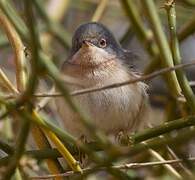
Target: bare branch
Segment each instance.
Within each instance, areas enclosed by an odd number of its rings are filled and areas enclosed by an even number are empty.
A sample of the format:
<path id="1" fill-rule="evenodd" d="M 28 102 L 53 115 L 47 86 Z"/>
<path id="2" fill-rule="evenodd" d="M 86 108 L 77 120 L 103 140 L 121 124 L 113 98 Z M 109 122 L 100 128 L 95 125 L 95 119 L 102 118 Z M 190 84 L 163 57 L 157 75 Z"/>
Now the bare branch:
<path id="1" fill-rule="evenodd" d="M 85 89 L 75 91 L 70 94 L 73 96 L 80 95 L 88 93 L 90 93 L 103 90 L 114 88 L 117 88 L 121 86 L 125 86 L 126 85 L 135 83 L 141 81 L 147 81 L 156 77 L 165 73 L 176 70 L 177 69 L 184 68 L 195 65 L 195 61 L 192 61 L 192 62 L 184 64 L 177 65 L 172 67 L 164 68 L 154 72 L 147 75 L 142 76 L 138 78 L 133 79 L 126 81 L 118 83 L 115 83 L 101 87 L 97 87 Z"/>
<path id="2" fill-rule="evenodd" d="M 191 61 L 193 62 L 182 64 L 181 64 L 171 67 L 161 69 L 149 74 L 141 76 L 141 77 L 118 83 L 114 83 L 109 85 L 98 87 L 83 89 L 71 92 L 70 95 L 75 96 L 94 92 L 99 91 L 115 88 L 135 83 L 142 81 L 148 81 L 156 77 L 168 72 L 173 71 L 177 69 L 184 68 L 186 68 L 190 66 L 194 66 L 195 65 L 195 61 Z M 53 93 L 39 93 L 32 95 L 38 98 L 45 97 L 53 97 L 53 98 L 62 96 L 62 94 L 60 93 L 55 93 L 51 92 Z M 74 84 L 80 85 L 78 81 L 75 80 L 75 79 L 68 76 L 64 76 L 64 78 L 63 78 L 65 83 Z M 16 97 L 17 96 L 13 94 L 9 94 L 4 96 L 5 99 L 11 99 Z M 194 84 L 193 80 L 190 84 L 191 85 L 193 86 Z M 181 100 L 185 101 L 183 98 Z"/>
<path id="3" fill-rule="evenodd" d="M 102 167 L 98 168 L 99 171 L 109 169 L 107 168 L 120 169 L 126 170 L 129 169 L 136 169 L 140 168 L 149 167 L 160 165 L 169 164 L 175 164 L 188 161 L 193 162 L 195 161 L 195 157 L 190 157 L 192 158 L 180 159 L 175 160 L 159 161 L 152 162 L 136 163 L 132 163 L 119 165 L 108 167 Z M 80 174 L 72 171 L 68 171 L 68 172 L 53 175 L 39 176 L 30 177 L 30 179 L 48 179 L 58 177 L 66 177 L 78 174 Z M 84 170 L 83 168 L 83 173 L 86 173 L 92 170 L 92 168 L 85 168 Z"/>

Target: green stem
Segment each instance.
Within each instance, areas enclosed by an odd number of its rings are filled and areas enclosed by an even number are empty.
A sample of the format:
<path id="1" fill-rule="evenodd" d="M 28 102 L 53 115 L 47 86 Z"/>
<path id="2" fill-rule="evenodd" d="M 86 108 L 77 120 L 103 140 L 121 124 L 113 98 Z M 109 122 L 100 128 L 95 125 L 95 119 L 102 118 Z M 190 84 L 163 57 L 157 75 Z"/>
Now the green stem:
<path id="1" fill-rule="evenodd" d="M 30 38 L 29 36 L 30 42 L 29 42 L 31 49 L 32 54 L 31 67 L 32 71 L 31 74 L 27 88 L 23 95 L 24 100 L 28 99 L 26 98 L 31 98 L 37 84 L 38 76 L 39 72 L 40 74 L 41 67 L 39 61 L 38 62 L 39 57 L 39 53 L 40 45 L 38 37 L 38 33 L 36 32 L 35 25 L 35 19 L 33 13 L 32 6 L 32 2 L 27 0 L 24 0 L 25 10 L 26 17 L 30 34 Z M 51 171 L 54 173 L 61 172 L 62 169 L 60 164 L 57 159 L 48 164 L 48 167 L 53 170 Z M 44 144 L 47 148 L 49 146 L 48 142 L 42 132 L 40 132 L 40 134 Z M 49 167 L 49 164 L 51 165 L 52 163 L 52 168 Z M 32 114 L 28 112 L 26 112 L 29 114 Z M 39 128 L 38 131 L 40 131 Z M 22 102 L 22 97 L 21 100 Z"/>
<path id="2" fill-rule="evenodd" d="M 144 130 L 144 131 L 131 136 L 130 139 L 131 139 L 131 143 L 137 148 L 135 144 L 157 137 L 166 133 L 173 132 L 171 131 L 182 129 L 188 127 L 195 126 L 195 117 L 193 116 L 192 116 L 188 118 L 183 118 L 166 123 L 160 126 Z M 38 159 L 55 158 L 59 157 L 61 156 L 57 150 L 55 149 L 45 149 L 43 150 L 36 150 L 26 151 L 25 154 L 33 157 Z M 101 150 L 101 146 L 100 146 L 96 143 L 91 143 L 87 145 L 90 149 L 94 151 L 98 151 Z M 71 153 L 76 155 L 77 153 L 76 148 L 72 146 L 69 146 Z M 5 158 L 0 161 L 5 162 Z M 53 131 L 57 134 L 58 134 L 57 131 Z M 181 133 L 178 137 L 178 139 L 180 135 L 182 135 Z M 63 138 L 63 136 L 60 137 Z"/>
<path id="3" fill-rule="evenodd" d="M 183 25 L 179 30 L 177 35 L 178 37 L 179 42 L 181 42 L 187 38 L 189 36 L 195 32 L 195 18 L 194 18 L 190 20 Z M 144 73 L 145 71 L 145 75 L 146 74 L 153 72 L 159 65 L 159 55 L 158 57 L 156 56 L 147 67 L 146 66 Z"/>
<path id="4" fill-rule="evenodd" d="M 136 143 L 140 143 L 141 142 L 152 138 L 157 137 L 163 134 L 168 133 L 174 130 L 178 130 L 186 127 L 195 126 L 195 118 L 194 116 L 190 116 L 192 117 L 183 118 L 171 121 L 159 126 L 152 128 L 147 129 L 142 132 L 136 134 L 131 136 L 130 139 L 132 140 L 132 144 Z"/>
<path id="5" fill-rule="evenodd" d="M 121 4 L 126 13 L 128 18 L 129 18 L 131 25 L 132 23 L 132 28 L 133 28 L 135 33 L 137 34 L 139 39 L 143 42 L 144 42 L 144 44 L 149 53 L 152 57 L 154 56 L 158 56 L 159 52 L 158 48 L 155 42 L 154 43 L 154 38 L 152 32 L 150 30 L 146 29 L 142 21 L 137 9 L 132 0 L 120 0 Z"/>
<path id="6" fill-rule="evenodd" d="M 148 149 L 151 148 L 155 150 L 160 149 L 163 147 L 167 147 L 167 145 L 173 146 L 177 145 L 182 144 L 188 140 L 192 139 L 194 137 L 195 133 L 195 129 L 186 129 L 186 130 L 181 133 L 182 134 L 178 133 L 176 136 L 167 138 L 161 138 L 161 137 L 153 139 L 154 140 L 147 141 L 147 143 L 140 143 L 132 147 L 127 148 L 129 147 L 123 149 L 120 154 L 122 158 L 122 156 L 127 156 L 127 157 L 136 155 L 137 154 L 143 152 Z"/>
<path id="7" fill-rule="evenodd" d="M 165 67 L 169 67 L 173 66 L 173 60 L 169 46 L 164 33 L 163 30 L 163 28 L 160 22 L 159 16 L 158 16 L 155 5 L 153 0 L 144 0 L 143 3 L 145 9 L 148 15 L 149 20 L 155 36 L 157 43 L 159 47 L 160 53 L 162 57 L 162 65 Z M 169 82 L 169 86 L 173 96 L 175 97 L 180 96 L 180 86 L 179 86 L 175 72 L 170 72 L 172 73 L 168 73 L 169 76 L 167 80 Z"/>
<path id="8" fill-rule="evenodd" d="M 167 11 L 169 28 L 171 41 L 171 47 L 172 51 L 173 59 L 175 65 L 181 64 L 181 57 L 179 48 L 179 44 L 177 36 L 176 27 L 176 17 L 175 4 L 174 2 L 171 4 L 166 6 L 165 4 L 165 7 Z M 190 86 L 186 76 L 184 73 L 185 72 L 181 69 L 177 69 L 176 72 L 177 78 L 183 93 L 187 101 L 188 106 L 191 110 L 191 112 L 195 113 L 195 97 L 193 92 Z"/>
<path id="9" fill-rule="evenodd" d="M 9 166 L 7 167 L 2 179 L 5 180 L 9 180 L 12 176 L 13 175 L 15 170 L 19 163 L 19 161 L 21 157 L 23 154 L 25 147 L 26 142 L 29 132 L 30 128 L 30 124 L 28 120 L 24 119 L 23 119 L 20 132 L 19 135 L 16 146 L 13 156 L 14 157 L 11 157 L 9 162 L 10 162 Z"/>
<path id="10" fill-rule="evenodd" d="M 27 40 L 28 38 L 28 30 L 25 24 L 22 19 L 18 16 L 18 14 L 14 8 L 12 6 L 9 0 L 0 0 L 0 7 L 2 10 L 4 12 L 11 22 L 15 27 L 17 31 L 23 39 Z"/>
<path id="11" fill-rule="evenodd" d="M 61 138 L 62 138 L 64 142 L 68 143 L 72 143 L 75 144 L 76 140 L 76 138 L 75 138 L 71 135 L 66 132 L 66 131 L 61 129 L 55 125 L 49 120 L 48 119 L 45 114 L 43 118 L 43 114 L 39 120 L 38 122 L 38 120 L 33 118 L 32 115 L 25 111 L 20 111 L 21 115 L 22 115 L 27 118 L 31 121 L 37 123 L 39 127 L 40 126 L 41 126 L 50 130 L 56 134 Z"/>

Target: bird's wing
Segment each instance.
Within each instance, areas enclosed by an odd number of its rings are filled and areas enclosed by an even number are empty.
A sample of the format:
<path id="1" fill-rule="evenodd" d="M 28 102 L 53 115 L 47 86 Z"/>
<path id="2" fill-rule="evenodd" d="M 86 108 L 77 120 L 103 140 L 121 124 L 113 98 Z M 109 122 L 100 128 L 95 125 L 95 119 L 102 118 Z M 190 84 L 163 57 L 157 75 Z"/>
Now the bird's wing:
<path id="1" fill-rule="evenodd" d="M 136 61 L 140 60 L 139 56 L 134 52 L 133 52 L 129 50 L 124 50 L 123 48 L 123 54 L 121 58 L 122 61 L 123 59 L 124 64 L 126 64 L 128 68 L 133 69 L 137 69 L 136 65 Z"/>

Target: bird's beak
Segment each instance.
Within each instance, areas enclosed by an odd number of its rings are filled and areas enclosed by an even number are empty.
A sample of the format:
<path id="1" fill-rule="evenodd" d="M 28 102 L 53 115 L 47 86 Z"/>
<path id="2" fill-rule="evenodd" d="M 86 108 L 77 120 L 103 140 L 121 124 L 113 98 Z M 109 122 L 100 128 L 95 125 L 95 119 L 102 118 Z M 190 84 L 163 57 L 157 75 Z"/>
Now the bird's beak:
<path id="1" fill-rule="evenodd" d="M 91 42 L 87 40 L 83 40 L 82 45 L 82 47 L 88 47 L 86 48 L 94 46 Z"/>

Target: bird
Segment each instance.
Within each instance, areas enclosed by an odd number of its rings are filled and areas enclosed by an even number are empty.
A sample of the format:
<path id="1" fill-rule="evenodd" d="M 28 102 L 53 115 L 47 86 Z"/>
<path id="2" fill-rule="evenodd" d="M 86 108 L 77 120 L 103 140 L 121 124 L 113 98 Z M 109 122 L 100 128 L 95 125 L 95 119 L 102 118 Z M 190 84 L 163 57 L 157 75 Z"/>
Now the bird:
<path id="1" fill-rule="evenodd" d="M 75 78 L 80 84 L 75 84 L 67 85 L 70 92 L 88 88 L 100 87 L 115 83 L 118 83 L 140 77 L 140 74 L 133 67 L 133 60 L 136 56 L 131 51 L 123 49 L 120 44 L 115 38 L 112 32 L 103 24 L 95 22 L 89 22 L 80 25 L 74 33 L 72 40 L 72 46 L 68 57 L 61 67 L 61 73 Z M 133 133 L 143 128 L 147 119 L 148 109 L 148 96 L 147 92 L 148 86 L 143 82 L 136 82 L 136 83 L 118 87 L 81 95 L 72 97 L 74 102 L 89 118 L 94 127 L 97 128 L 109 136 L 116 135 L 121 132 L 126 133 Z M 90 141 L 92 140 L 90 134 L 79 120 L 78 116 L 74 113 L 66 102 L 61 98 L 56 98 L 56 103 L 57 109 L 62 120 L 66 131 L 75 137 L 80 138 L 84 136 Z"/>

